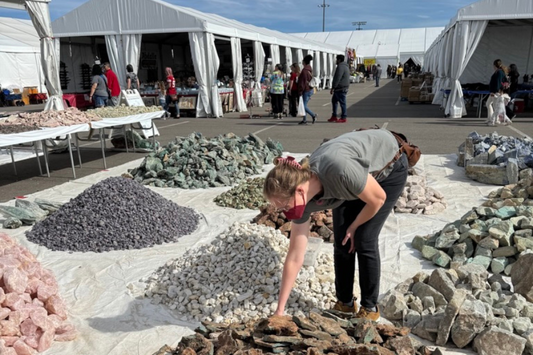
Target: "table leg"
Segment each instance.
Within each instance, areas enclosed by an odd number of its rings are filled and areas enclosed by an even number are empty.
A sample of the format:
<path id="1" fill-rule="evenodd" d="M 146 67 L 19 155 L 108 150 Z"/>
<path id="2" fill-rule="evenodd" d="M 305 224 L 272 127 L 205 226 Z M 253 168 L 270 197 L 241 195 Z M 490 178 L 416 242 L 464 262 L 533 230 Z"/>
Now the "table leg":
<path id="1" fill-rule="evenodd" d="M 133 131 L 134 127 L 133 129 L 133 124 L 130 124 L 130 129 L 132 132 L 132 139 L 133 149 L 133 153 L 137 152 L 136 151 L 135 143 L 134 138 Z"/>
<path id="2" fill-rule="evenodd" d="M 103 159 L 104 169 L 107 169 L 105 153 L 105 138 L 104 134 L 105 134 L 103 127 L 101 130 L 100 128 L 100 138 L 102 154 Z"/>
<path id="3" fill-rule="evenodd" d="M 128 143 L 127 138 L 126 129 L 126 125 L 121 126 L 123 127 L 124 136 L 126 149 L 126 152 L 129 153 Z"/>
<path id="4" fill-rule="evenodd" d="M 69 133 L 67 136 L 67 140 L 68 144 L 69 152 L 71 163 L 72 170 L 74 179 L 78 178 L 76 177 L 74 161 L 72 151 L 71 140 L 71 136 Z"/>
<path id="5" fill-rule="evenodd" d="M 42 141 L 43 149 L 43 154 L 45 161 L 45 165 L 48 178 L 49 177 L 50 177 L 49 167 L 48 160 L 48 156 L 47 147 L 45 141 L 45 140 Z"/>
<path id="6" fill-rule="evenodd" d="M 81 157 L 80 146 L 78 137 L 78 133 L 75 134 L 76 142 L 76 146 L 78 157 L 79 163 L 79 167 L 82 168 L 82 162 Z"/>
<path id="7" fill-rule="evenodd" d="M 41 162 L 40 164 L 40 159 L 36 145 L 36 142 L 32 142 L 33 146 L 35 152 L 38 165 L 40 174 L 41 177 L 43 175 L 42 171 Z M 43 154 L 44 152 L 44 147 L 43 149 Z"/>
<path id="8" fill-rule="evenodd" d="M 14 174 L 17 176 L 18 175 L 16 167 L 16 164 L 14 159 L 13 148 L 11 145 L 9 148 L 10 149 L 10 153 L 13 167 L 14 171 Z"/>

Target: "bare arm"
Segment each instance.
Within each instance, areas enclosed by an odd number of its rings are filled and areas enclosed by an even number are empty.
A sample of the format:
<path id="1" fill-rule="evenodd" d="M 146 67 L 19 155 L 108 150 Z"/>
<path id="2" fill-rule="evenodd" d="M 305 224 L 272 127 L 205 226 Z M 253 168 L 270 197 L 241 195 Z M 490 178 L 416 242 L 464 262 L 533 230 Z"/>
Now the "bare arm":
<path id="1" fill-rule="evenodd" d="M 96 83 L 94 83 L 91 88 L 90 95 L 89 94 L 90 98 L 92 98 L 96 89 L 98 84 Z"/>
<path id="2" fill-rule="evenodd" d="M 130 90 L 131 88 L 131 78 L 127 78 L 127 90 Z"/>
<path id="3" fill-rule="evenodd" d="M 278 306 L 275 315 L 283 315 L 285 308 L 293 286 L 296 280 L 298 273 L 303 265 L 310 228 L 310 219 L 308 221 L 302 224 L 298 224 L 292 223 L 291 228 L 291 235 L 288 253 L 284 264 L 280 292 L 279 291 Z"/>
<path id="4" fill-rule="evenodd" d="M 137 79 L 137 88 L 140 89 L 140 82 L 138 78 Z"/>
<path id="5" fill-rule="evenodd" d="M 366 203 L 364 207 L 358 215 L 353 223 L 349 227 L 346 235 L 342 243 L 344 246 L 349 239 L 351 242 L 351 246 L 349 252 L 351 253 L 355 251 L 354 239 L 354 234 L 356 229 L 374 217 L 381 208 L 385 202 L 387 197 L 385 192 L 373 176 L 369 174 L 367 180 L 366 184 L 362 192 L 357 196 Z"/>

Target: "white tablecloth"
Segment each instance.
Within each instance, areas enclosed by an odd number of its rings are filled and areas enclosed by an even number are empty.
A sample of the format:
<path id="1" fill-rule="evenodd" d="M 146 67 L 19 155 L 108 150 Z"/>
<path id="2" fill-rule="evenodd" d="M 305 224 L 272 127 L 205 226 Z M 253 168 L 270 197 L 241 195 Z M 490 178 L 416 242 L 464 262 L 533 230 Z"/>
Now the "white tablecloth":
<path id="1" fill-rule="evenodd" d="M 15 145 L 20 144 L 33 142 L 38 141 L 45 139 L 51 139 L 60 136 L 82 132 L 86 132 L 90 130 L 89 124 L 78 124 L 80 125 L 64 126 L 57 127 L 51 128 L 45 128 L 38 130 L 18 133 L 12 134 L 0 134 L 0 147 L 6 147 Z"/>
<path id="2" fill-rule="evenodd" d="M 100 121 L 91 122 L 91 127 L 94 129 L 98 129 L 124 125 L 138 123 L 144 128 L 143 132 L 146 138 L 152 136 L 151 127 L 152 123 L 151 120 L 156 118 L 160 118 L 164 113 L 166 111 L 157 111 L 155 112 L 147 113 L 128 116 L 116 118 L 104 118 Z M 156 136 L 160 134 L 154 124 L 154 131 Z"/>

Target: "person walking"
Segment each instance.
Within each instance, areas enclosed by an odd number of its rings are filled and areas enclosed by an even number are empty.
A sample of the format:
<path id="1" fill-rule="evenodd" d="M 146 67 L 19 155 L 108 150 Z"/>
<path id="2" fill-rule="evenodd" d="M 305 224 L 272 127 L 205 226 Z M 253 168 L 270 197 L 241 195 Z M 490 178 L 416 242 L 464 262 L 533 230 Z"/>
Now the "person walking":
<path id="1" fill-rule="evenodd" d="M 282 119 L 285 90 L 284 83 L 285 85 L 285 75 L 283 72 L 283 66 L 280 64 L 276 64 L 275 69 L 271 76 L 271 85 L 270 92 L 272 111 L 274 118 Z"/>
<path id="2" fill-rule="evenodd" d="M 324 143 L 300 164 L 291 157 L 275 159 L 275 166 L 267 175 L 264 185 L 264 196 L 271 205 L 280 210 L 292 221 L 289 251 L 285 259 L 277 308 L 274 315 L 283 315 L 291 291 L 303 263 L 310 230 L 310 217 L 312 212 L 333 208 L 335 289 L 337 301 L 333 308 L 342 312 L 356 313 L 355 317 L 376 321 L 381 317 L 377 304 L 379 294 L 381 267 L 379 248 L 379 234 L 386 220 L 402 193 L 408 176 L 408 163 L 406 155 L 400 153 L 398 142 L 391 132 L 383 129 L 371 129 L 347 133 Z M 359 283 L 361 291 L 360 310 L 353 294 L 356 253 L 359 267 Z"/>
<path id="3" fill-rule="evenodd" d="M 177 94 L 175 77 L 174 79 L 172 68 L 168 67 L 165 69 L 166 75 L 166 85 L 165 106 L 164 108 L 167 113 L 167 116 L 171 116 L 178 119 L 180 118 L 180 112 Z M 172 103 L 174 103 L 175 110 L 175 114 L 171 114 L 169 110 Z"/>
<path id="4" fill-rule="evenodd" d="M 387 71 L 387 77 L 388 79 L 391 78 L 391 72 L 392 68 L 390 64 L 387 66 L 387 68 L 386 73 Z"/>
<path id="5" fill-rule="evenodd" d="M 105 107 L 109 98 L 107 83 L 107 78 L 103 73 L 102 69 L 100 65 L 94 65 L 92 69 L 92 78 L 91 82 L 92 84 L 89 97 L 89 100 L 93 102 L 95 108 Z"/>
<path id="6" fill-rule="evenodd" d="M 289 98 L 289 112 L 292 118 L 297 116 L 298 101 L 299 99 L 298 92 L 298 84 L 297 86 L 298 77 L 300 74 L 300 69 L 298 63 L 293 63 L 291 66 L 291 73 L 287 90 Z"/>
<path id="7" fill-rule="evenodd" d="M 337 65 L 332 83 L 332 87 L 330 91 L 332 95 L 332 115 L 328 122 L 343 123 L 347 122 L 347 115 L 346 98 L 350 84 L 350 70 L 348 65 L 345 61 L 345 55 L 337 55 L 336 60 Z M 341 118 L 338 120 L 337 113 L 337 104 L 340 104 L 341 110 Z"/>
<path id="8" fill-rule="evenodd" d="M 381 75 L 382 75 L 382 69 L 380 65 L 381 64 L 377 64 L 375 77 L 376 87 L 379 87 L 379 83 Z"/>
<path id="9" fill-rule="evenodd" d="M 403 68 L 401 62 L 398 66 L 396 71 L 397 79 L 398 82 L 402 81 Z"/>
<path id="10" fill-rule="evenodd" d="M 133 66 L 129 63 L 126 68 L 127 72 L 126 77 L 126 88 L 129 90 L 135 90 L 133 89 L 139 90 L 140 84 L 140 82 L 136 73 L 134 73 Z"/>
<path id="11" fill-rule="evenodd" d="M 111 96 L 109 101 L 108 99 L 108 105 L 115 106 L 119 106 L 119 98 L 121 90 L 118 78 L 116 74 L 112 70 L 109 62 L 105 62 L 104 67 L 105 75 L 107 79 L 107 84 L 110 91 Z"/>
<path id="12" fill-rule="evenodd" d="M 490 94 L 486 102 L 487 114 L 487 119 L 486 123 L 490 126 L 494 126 L 495 124 L 493 117 L 494 117 L 494 105 L 498 96 L 503 93 L 503 84 L 507 79 L 503 64 L 500 59 L 496 59 L 493 63 L 494 72 L 491 77 L 489 85 L 489 90 Z"/>
<path id="13" fill-rule="evenodd" d="M 312 55 L 306 55 L 303 59 L 303 68 L 298 79 L 298 94 L 302 97 L 305 109 L 306 114 L 304 115 L 303 120 L 298 124 L 303 125 L 307 125 L 307 113 L 311 116 L 313 125 L 315 123 L 318 116 L 307 106 L 311 98 L 314 93 L 314 88 L 310 85 L 313 78 L 313 70 L 310 64 L 313 59 Z"/>

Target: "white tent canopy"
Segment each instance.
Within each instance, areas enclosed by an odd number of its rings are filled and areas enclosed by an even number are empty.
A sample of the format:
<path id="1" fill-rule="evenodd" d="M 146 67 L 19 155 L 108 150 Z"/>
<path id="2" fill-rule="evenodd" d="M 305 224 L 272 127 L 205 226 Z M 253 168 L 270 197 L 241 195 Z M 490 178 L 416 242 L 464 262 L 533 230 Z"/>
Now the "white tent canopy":
<path id="1" fill-rule="evenodd" d="M 52 32 L 50 16 L 48 4 L 51 0 L 1 0 L 0 7 L 5 7 L 17 9 L 26 9 L 30 16 L 31 20 L 40 39 L 41 62 L 45 79 L 45 83 L 50 96 L 45 106 L 45 110 L 59 110 L 64 109 L 59 76 L 59 68 L 60 64 L 59 57 L 59 41 L 55 41 L 52 37 Z"/>
<path id="2" fill-rule="evenodd" d="M 0 83 L 3 88 L 12 88 L 37 87 L 40 92 L 45 92 L 45 81 L 41 66 L 40 59 L 39 37 L 30 20 L 26 20 L 7 18 L 0 18 L 0 64 Z"/>
<path id="3" fill-rule="evenodd" d="M 142 35 L 166 33 L 188 33 L 195 73 L 199 86 L 199 97 L 196 115 L 217 117 L 222 115 L 216 89 L 217 74 L 220 63 L 214 43 L 216 36 L 233 41 L 233 54 L 240 52 L 235 41 L 245 40 L 252 41 L 255 55 L 255 67 L 256 82 L 262 77 L 264 63 L 263 44 L 270 44 L 277 63 L 281 60 L 281 46 L 308 52 L 318 50 L 330 53 L 342 53 L 345 49 L 300 38 L 279 32 L 242 23 L 213 14 L 207 14 L 190 8 L 169 4 L 159 0 L 90 0 L 53 23 L 55 37 L 82 37 L 105 36 L 107 51 L 113 68 L 119 77 L 125 73 L 126 64 L 139 62 L 139 51 Z M 242 68 L 242 57 L 238 57 L 236 62 L 231 64 L 233 68 Z M 122 86 L 126 80 L 121 80 Z"/>
<path id="4" fill-rule="evenodd" d="M 405 62 L 411 57 L 416 64 L 424 65 L 424 56 L 429 47 L 442 31 L 444 27 L 431 27 L 427 28 L 395 29 L 371 30 L 349 31 L 312 33 L 295 33 L 294 35 L 303 38 L 321 42 L 326 44 L 355 49 L 357 57 L 370 59 L 375 58 L 377 63 L 381 64 L 382 67 L 389 65 L 396 65 L 400 62 Z"/>
<path id="5" fill-rule="evenodd" d="M 441 89 L 451 89 L 448 100 L 443 102 L 442 95 L 436 95 L 433 103 L 442 104 L 445 109 L 445 114 L 455 118 L 459 118 L 466 114 L 463 97 L 461 83 L 483 83 L 488 84 L 494 70 L 492 64 L 495 59 L 500 59 L 507 65 L 514 63 L 524 72 L 528 72 L 533 66 L 533 59 L 531 54 L 533 39 L 533 2 L 529 0 L 484 0 L 472 4 L 461 9 L 427 51 L 425 60 L 429 63 L 428 67 L 437 77 L 434 87 L 439 94 Z"/>

